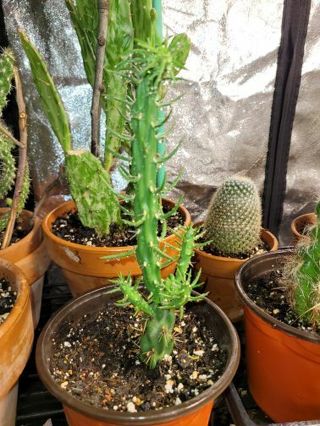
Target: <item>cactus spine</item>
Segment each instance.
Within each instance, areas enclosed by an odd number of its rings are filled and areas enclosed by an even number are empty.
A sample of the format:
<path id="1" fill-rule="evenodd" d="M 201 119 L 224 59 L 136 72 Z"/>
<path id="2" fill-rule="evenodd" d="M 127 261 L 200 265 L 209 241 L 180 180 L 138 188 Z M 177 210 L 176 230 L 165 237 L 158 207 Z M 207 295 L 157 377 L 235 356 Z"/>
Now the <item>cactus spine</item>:
<path id="1" fill-rule="evenodd" d="M 160 273 L 161 263 L 165 256 L 159 247 L 159 239 L 157 235 L 158 220 L 164 221 L 165 217 L 161 205 L 161 191 L 157 187 L 157 174 L 159 166 L 171 156 L 165 157 L 157 152 L 157 145 L 158 109 L 161 98 L 161 85 L 164 79 L 174 79 L 178 67 L 182 68 L 185 64 L 176 60 L 175 51 L 171 45 L 175 39 L 169 44 L 165 41 L 162 45 L 156 48 L 147 44 L 138 50 L 133 60 L 139 72 L 135 77 L 136 88 L 135 99 L 132 108 L 131 128 L 134 136 L 131 151 L 132 158 L 130 172 L 134 191 L 132 221 L 137 229 L 137 258 L 143 273 L 143 282 L 149 294 L 146 298 L 138 289 L 139 281 L 133 286 L 131 277 L 119 277 L 119 285 L 124 297 L 119 303 L 123 305 L 132 304 L 137 311 L 143 312 L 147 317 L 145 330 L 140 342 L 140 352 L 142 360 L 153 368 L 168 354 L 172 352 L 174 345 L 173 330 L 177 312 L 182 315 L 185 303 L 200 299 L 192 295 L 192 291 L 198 284 L 198 276 L 194 281 L 188 271 L 195 242 L 197 238 L 196 231 L 191 227 L 186 228 L 180 250 L 180 254 L 176 273 L 162 280 Z M 190 46 L 189 40 L 185 36 L 181 38 L 181 48 L 188 53 Z"/>
<path id="2" fill-rule="evenodd" d="M 299 247 L 296 254 L 289 277 L 289 283 L 293 285 L 293 301 L 294 309 L 300 317 L 304 318 L 310 323 L 319 327 L 320 325 L 320 203 L 319 201 L 316 207 L 317 222 L 311 230 L 309 234 L 310 240 Z"/>
<path id="3" fill-rule="evenodd" d="M 258 192 L 256 186 L 250 179 L 242 177 L 233 177 L 226 180 L 216 192 L 213 197 L 209 206 L 207 217 L 204 226 L 206 239 L 211 241 L 212 245 L 220 252 L 224 255 L 235 255 L 250 253 L 260 241 L 261 219 L 261 204 Z"/>
<path id="4" fill-rule="evenodd" d="M 98 234 L 108 234 L 111 223 L 121 224 L 120 213 L 120 206 L 117 196 L 112 188 L 109 175 L 103 168 L 101 162 L 90 152 L 73 150 L 72 145 L 69 121 L 59 94 L 52 79 L 42 56 L 22 31 L 19 34 L 24 49 L 30 63 L 32 75 L 40 97 L 44 111 L 60 143 L 65 155 L 65 160 L 66 172 L 71 194 L 77 206 L 80 219 L 83 225 L 95 229 Z"/>

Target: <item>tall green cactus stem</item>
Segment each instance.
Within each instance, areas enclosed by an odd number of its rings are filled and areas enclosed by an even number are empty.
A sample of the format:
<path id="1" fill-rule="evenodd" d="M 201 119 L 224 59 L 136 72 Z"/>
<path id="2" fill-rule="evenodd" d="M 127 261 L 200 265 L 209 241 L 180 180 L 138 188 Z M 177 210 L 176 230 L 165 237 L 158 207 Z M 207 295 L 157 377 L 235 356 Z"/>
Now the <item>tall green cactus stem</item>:
<path id="1" fill-rule="evenodd" d="M 14 57 L 10 49 L 5 49 L 0 56 L 0 117 L 2 116 L 2 112 L 7 103 L 7 97 L 11 90 L 11 86 L 13 77 Z"/>
<path id="2" fill-rule="evenodd" d="M 42 102 L 43 109 L 57 137 L 64 152 L 65 156 L 66 173 L 72 197 L 77 205 L 80 219 L 83 225 L 95 229 L 98 234 L 108 234 L 111 223 L 121 224 L 120 213 L 120 205 L 117 197 L 112 188 L 109 175 L 103 168 L 101 162 L 93 155 L 89 152 L 81 151 L 73 151 L 72 145 L 69 121 L 59 94 L 52 79 L 42 56 L 35 47 L 28 39 L 24 33 L 19 32 L 22 44 L 30 63 L 33 78 Z"/>
<path id="3" fill-rule="evenodd" d="M 258 192 L 256 187 L 250 179 L 242 177 L 233 177 L 226 180 L 215 193 L 209 206 L 207 217 L 204 226 L 206 239 L 211 241 L 214 247 L 224 255 L 235 255 L 249 253 L 260 242 L 261 218 L 261 204 Z"/>
<path id="4" fill-rule="evenodd" d="M 111 223 L 120 224 L 121 220 L 120 215 L 119 203 L 116 195 L 111 187 L 109 174 L 104 169 L 100 161 L 93 155 L 89 152 L 83 151 L 69 151 L 66 155 L 65 159 L 66 173 L 72 196 L 77 206 L 79 217 L 83 225 L 95 229 L 99 235 L 103 235 L 108 234 Z"/>
<path id="5" fill-rule="evenodd" d="M 292 275 L 294 286 L 294 308 L 298 315 L 304 318 L 311 323 L 319 327 L 320 325 L 320 203 L 319 201 L 316 207 L 317 222 L 311 230 L 309 235 L 310 240 L 298 248 L 295 261 L 297 265 L 292 271 Z"/>

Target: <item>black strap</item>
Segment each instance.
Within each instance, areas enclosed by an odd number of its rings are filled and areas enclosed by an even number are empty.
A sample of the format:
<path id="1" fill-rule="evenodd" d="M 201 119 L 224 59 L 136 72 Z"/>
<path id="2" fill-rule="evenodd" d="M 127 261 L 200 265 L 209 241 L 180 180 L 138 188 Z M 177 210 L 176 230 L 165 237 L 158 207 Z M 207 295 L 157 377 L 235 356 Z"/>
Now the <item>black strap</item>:
<path id="1" fill-rule="evenodd" d="M 264 213 L 263 222 L 264 227 L 269 229 L 277 235 L 282 217 L 286 186 L 286 176 L 293 122 L 300 85 L 305 41 L 306 37 L 309 18 L 311 0 L 285 0 L 283 12 L 281 42 L 278 54 L 278 60 L 270 126 L 263 199 L 263 209 Z"/>

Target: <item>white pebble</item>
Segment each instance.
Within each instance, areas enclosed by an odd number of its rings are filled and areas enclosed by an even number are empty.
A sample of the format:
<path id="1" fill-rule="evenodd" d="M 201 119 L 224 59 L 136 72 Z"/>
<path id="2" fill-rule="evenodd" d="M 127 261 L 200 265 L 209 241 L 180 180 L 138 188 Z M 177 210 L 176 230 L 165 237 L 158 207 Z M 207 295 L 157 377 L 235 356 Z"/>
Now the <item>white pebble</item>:
<path id="1" fill-rule="evenodd" d="M 129 402 L 127 405 L 127 411 L 133 413 L 137 412 L 135 405 L 133 402 Z"/>
<path id="2" fill-rule="evenodd" d="M 72 346 L 70 342 L 66 341 L 64 342 L 64 346 L 70 348 Z"/>

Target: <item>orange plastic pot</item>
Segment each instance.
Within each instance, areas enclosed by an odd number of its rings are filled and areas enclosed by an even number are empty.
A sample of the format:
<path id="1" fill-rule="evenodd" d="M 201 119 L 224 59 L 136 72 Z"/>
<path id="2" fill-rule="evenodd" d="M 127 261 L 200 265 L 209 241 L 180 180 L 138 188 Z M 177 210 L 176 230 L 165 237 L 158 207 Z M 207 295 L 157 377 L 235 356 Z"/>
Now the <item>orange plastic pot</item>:
<path id="1" fill-rule="evenodd" d="M 222 309 L 233 322 L 237 321 L 241 319 L 243 315 L 243 309 L 242 304 L 235 287 L 234 277 L 235 272 L 245 263 L 245 260 L 212 255 L 202 250 L 196 249 L 196 268 L 202 270 L 201 277 L 202 281 L 206 283 L 206 289 L 209 293 L 208 297 Z M 262 229 L 261 232 L 261 238 L 269 248 L 270 252 L 278 249 L 278 242 L 275 236 L 269 231 Z"/>
<path id="2" fill-rule="evenodd" d="M 94 247 L 82 245 L 70 242 L 56 236 L 51 231 L 52 225 L 57 218 L 65 215 L 71 211 L 75 211 L 76 207 L 73 201 L 69 201 L 64 203 L 55 209 L 46 216 L 43 222 L 43 229 L 46 243 L 49 254 L 52 259 L 57 265 L 61 267 L 70 289 L 74 297 L 81 295 L 91 290 L 105 286 L 120 275 L 127 276 L 138 276 L 142 274 L 135 255 L 116 259 L 108 260 L 101 259 L 103 256 L 120 255 L 134 249 L 134 246 L 116 247 Z M 174 247 L 177 247 L 179 240 L 179 236 L 172 234 L 160 242 L 161 249 L 167 254 L 172 257 L 177 256 L 178 252 Z M 161 273 L 164 278 L 174 271 L 176 264 L 177 263 L 173 262 L 162 269 Z M 181 205 L 179 209 L 184 218 L 184 224 L 188 225 L 192 222 L 189 212 Z M 174 202 L 167 200 L 162 201 L 170 207 L 174 207 Z"/>
<path id="3" fill-rule="evenodd" d="M 86 294 L 72 301 L 65 306 L 51 319 L 42 332 L 38 341 L 36 351 L 36 365 L 41 379 L 50 392 L 64 405 L 65 412 L 69 426 L 158 426 L 162 425 L 171 426 L 207 426 L 214 401 L 226 388 L 230 384 L 238 366 L 240 353 L 239 339 L 230 321 L 222 311 L 208 299 L 198 304 L 194 304 L 191 309 L 203 316 L 207 327 L 214 329 L 215 335 L 219 343 L 227 353 L 227 360 L 225 369 L 218 381 L 209 388 L 189 401 L 173 407 L 161 410 L 138 413 L 120 413 L 116 411 L 94 407 L 74 398 L 71 394 L 62 389 L 53 379 L 50 373 L 48 363 L 52 353 L 55 349 L 52 343 L 52 338 L 63 325 L 70 320 L 75 321 L 88 313 L 97 312 L 108 304 L 113 303 L 121 297 L 120 293 L 111 292 L 115 286 L 99 289 Z"/>
<path id="4" fill-rule="evenodd" d="M 300 330 L 285 324 L 274 318 L 258 307 L 246 294 L 246 287 L 249 280 L 262 277 L 272 270 L 281 268 L 284 263 L 288 261 L 293 252 L 287 248 L 271 253 L 267 253 L 251 259 L 244 265 L 240 269 L 236 276 L 236 285 L 240 296 L 245 306 L 244 310 L 247 366 L 249 388 L 257 404 L 276 422 L 287 422 L 320 419 L 320 335 Z"/>
<path id="5" fill-rule="evenodd" d="M 50 264 L 50 259 L 44 243 L 41 228 L 41 223 L 40 219 L 36 217 L 34 219 L 31 212 L 24 210 L 21 215 L 22 221 L 22 227 L 25 229 L 29 229 L 31 223 L 33 220 L 33 226 L 31 230 L 26 236 L 16 243 L 3 250 L 0 250 L 0 258 L 13 263 L 21 269 L 27 280 L 31 288 L 31 298 L 34 326 L 36 327 L 38 323 L 40 315 L 41 304 L 44 275 Z M 0 211 L 0 215 L 6 211 L 8 211 L 8 209 L 1 208 Z"/>
<path id="6" fill-rule="evenodd" d="M 294 219 L 291 223 L 291 230 L 295 237 L 296 241 L 300 241 L 302 239 L 307 237 L 303 234 L 303 232 L 306 227 L 314 225 L 316 222 L 316 217 L 315 213 L 308 213 L 299 216 Z"/>
<path id="7" fill-rule="evenodd" d="M 31 307 L 29 286 L 25 278 L 19 269 L 14 265 L 0 258 L 0 277 L 4 278 L 10 282 L 12 287 L 17 293 L 16 303 L 4 323 L 0 324 L 0 413 L 1 425 L 14 424 L 14 420 L 15 412 L 10 407 L 15 408 L 17 391 L 14 388 L 26 364 L 30 354 L 32 345 L 34 332 Z"/>

